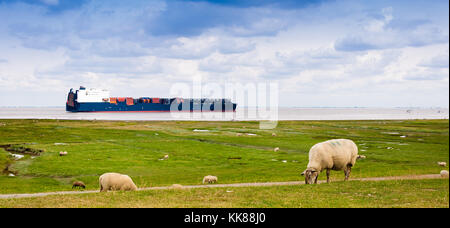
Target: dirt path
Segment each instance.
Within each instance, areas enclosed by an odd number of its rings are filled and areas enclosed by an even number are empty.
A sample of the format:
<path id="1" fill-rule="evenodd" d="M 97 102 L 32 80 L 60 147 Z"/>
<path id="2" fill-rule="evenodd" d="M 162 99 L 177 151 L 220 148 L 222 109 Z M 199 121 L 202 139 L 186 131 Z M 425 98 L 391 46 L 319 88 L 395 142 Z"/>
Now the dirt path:
<path id="1" fill-rule="evenodd" d="M 186 189 L 195 188 L 200 188 L 241 187 L 271 186 L 294 185 L 300 185 L 304 184 L 304 181 L 292 181 L 290 182 L 274 182 L 252 183 L 246 183 L 224 184 L 198 185 L 182 186 Z M 37 197 L 53 195 L 59 195 L 82 194 L 95 193 L 100 192 L 97 190 L 90 190 L 86 191 L 72 191 L 50 192 L 40 193 L 18 194 L 0 194 L 0 199 L 17 198 L 33 197 Z M 438 179 L 443 178 L 438 174 L 427 174 L 425 175 L 416 175 L 402 176 L 384 177 L 380 177 L 358 178 L 350 179 L 350 181 L 374 181 L 397 180 L 401 180 L 424 179 Z M 169 187 L 155 187 L 139 188 L 138 191 L 157 190 L 164 190 L 171 189 L 170 185 Z M 322 181 L 318 181 L 318 184 L 327 182 L 323 180 Z M 334 182 L 339 181 L 343 181 L 341 180 L 334 180 Z"/>

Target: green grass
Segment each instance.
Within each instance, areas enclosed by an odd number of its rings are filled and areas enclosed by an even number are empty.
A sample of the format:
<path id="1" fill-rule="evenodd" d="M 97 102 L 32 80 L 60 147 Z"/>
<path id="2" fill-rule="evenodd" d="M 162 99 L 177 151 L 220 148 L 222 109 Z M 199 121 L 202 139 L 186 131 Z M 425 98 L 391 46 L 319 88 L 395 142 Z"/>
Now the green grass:
<path id="1" fill-rule="evenodd" d="M 254 187 L 219 188 L 203 189 L 155 190 L 132 192 L 116 192 L 70 195 L 55 195 L 43 197 L 11 199 L 0 199 L 0 207 L 99 207 L 171 207 L 197 207 L 206 208 L 210 207 L 243 208 L 301 208 L 333 207 L 337 208 L 368 207 L 408 207 L 433 208 L 438 207 L 449 208 L 449 184 L 448 179 L 433 179 L 428 180 L 383 181 L 373 182 L 362 182 L 358 181 L 346 182 L 336 182 L 329 184 L 293 186 Z"/>
<path id="2" fill-rule="evenodd" d="M 311 121 L 280 121 L 276 129 L 270 130 L 259 130 L 259 122 L 217 122 L 173 121 L 101 121 L 37 120 L 0 120 L 4 125 L 0 125 L 0 145 L 11 144 L 44 151 L 33 159 L 28 155 L 16 162 L 0 147 L 0 169 L 11 163 L 9 170 L 17 173 L 16 177 L 9 177 L 5 174 L 0 175 L 0 194 L 13 193 L 26 193 L 71 190 L 71 183 L 77 179 L 86 183 L 88 189 L 98 189 L 98 177 L 104 172 L 118 172 L 130 175 L 139 187 L 162 186 L 169 186 L 175 183 L 186 185 L 201 183 L 203 176 L 210 174 L 219 176 L 219 183 L 261 182 L 278 181 L 297 181 L 302 179 L 299 175 L 307 165 L 309 148 L 316 143 L 333 138 L 346 138 L 354 140 L 360 148 L 360 154 L 366 155 L 367 159 L 358 161 L 352 171 L 351 177 L 364 177 L 406 175 L 439 173 L 442 168 L 437 165 L 438 161 L 449 162 L 449 120 L 441 120 Z M 343 178 L 343 172 L 332 172 L 332 178 Z M 257 136 L 237 136 L 236 133 L 253 133 Z M 59 151 L 68 151 L 68 156 L 59 157 Z M 206 129 L 210 132 L 193 132 L 193 129 Z M 166 154 L 171 157 L 167 160 L 158 160 Z M 279 147 L 281 151 L 273 152 L 274 147 Z M 320 175 L 320 179 L 324 179 L 326 175 Z"/>

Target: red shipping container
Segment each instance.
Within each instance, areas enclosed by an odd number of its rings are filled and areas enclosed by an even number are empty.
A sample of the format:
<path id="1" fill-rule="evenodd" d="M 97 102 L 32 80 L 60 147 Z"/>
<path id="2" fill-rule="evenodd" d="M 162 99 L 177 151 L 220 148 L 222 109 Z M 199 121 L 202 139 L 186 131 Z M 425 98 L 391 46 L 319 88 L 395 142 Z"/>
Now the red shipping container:
<path id="1" fill-rule="evenodd" d="M 133 98 L 126 98 L 126 104 L 129 105 L 134 105 L 134 101 Z"/>
<path id="2" fill-rule="evenodd" d="M 110 98 L 110 103 L 113 104 L 117 104 L 117 98 Z"/>

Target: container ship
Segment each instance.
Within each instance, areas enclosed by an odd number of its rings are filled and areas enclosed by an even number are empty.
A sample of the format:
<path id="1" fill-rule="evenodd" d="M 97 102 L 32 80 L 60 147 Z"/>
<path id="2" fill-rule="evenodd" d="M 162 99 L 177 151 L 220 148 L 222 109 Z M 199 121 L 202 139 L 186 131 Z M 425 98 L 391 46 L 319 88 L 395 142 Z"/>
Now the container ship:
<path id="1" fill-rule="evenodd" d="M 66 111 L 71 112 L 159 112 L 182 111 L 204 111 L 223 111 L 236 111 L 237 103 L 232 103 L 230 99 L 199 99 L 169 98 L 147 97 L 141 97 L 136 99 L 131 97 L 110 97 L 109 90 L 90 88 L 86 88 L 82 86 L 77 90 L 70 89 L 66 104 Z"/>

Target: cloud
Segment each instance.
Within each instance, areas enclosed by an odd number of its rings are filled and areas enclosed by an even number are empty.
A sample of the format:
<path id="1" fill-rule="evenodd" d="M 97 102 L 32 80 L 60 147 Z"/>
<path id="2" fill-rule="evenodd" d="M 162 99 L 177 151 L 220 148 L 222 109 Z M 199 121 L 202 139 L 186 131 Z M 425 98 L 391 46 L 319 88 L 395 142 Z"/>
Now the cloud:
<path id="1" fill-rule="evenodd" d="M 447 50 L 447 54 L 443 54 L 432 57 L 434 58 L 423 60 L 419 65 L 419 66 L 433 68 L 449 68 L 449 55 Z"/>
<path id="2" fill-rule="evenodd" d="M 72 1 L 60 0 L 54 5 L 36 1 L 24 1 L 0 0 L 0 48 L 0 91 L 40 91 L 44 92 L 81 85 L 108 88 L 118 94 L 138 96 L 147 95 L 148 91 L 155 91 L 155 96 L 163 96 L 174 82 L 190 82 L 192 76 L 202 76 L 205 82 L 225 83 L 229 82 L 246 83 L 280 81 L 280 103 L 300 106 L 307 104 L 328 105 L 326 97 L 334 96 L 332 105 L 351 104 L 359 94 L 365 94 L 356 100 L 382 106 L 390 102 L 389 96 L 399 96 L 400 91 L 414 92 L 423 101 L 445 100 L 448 91 L 448 54 L 448 11 L 444 10 L 447 2 L 404 2 L 308 1 L 199 1 L 168 1 L 164 0 L 146 1 L 131 0 L 89 1 Z M 411 100 L 412 94 L 408 99 L 398 98 L 398 102 Z M 55 96 L 66 97 L 55 92 Z"/>
<path id="3" fill-rule="evenodd" d="M 335 49 L 339 51 L 363 51 L 375 49 L 380 49 L 381 47 L 375 43 L 367 39 L 363 38 L 359 36 L 350 36 L 340 39 L 338 39 L 335 44 Z"/>
<path id="4" fill-rule="evenodd" d="M 395 12 L 393 7 L 387 7 L 382 9 L 380 15 L 371 15 L 364 19 L 359 28 L 355 33 L 347 35 L 345 37 L 337 39 L 334 46 L 337 51 L 362 51 L 393 48 L 416 47 L 442 43 L 448 43 L 448 30 L 443 26 L 434 23 L 430 20 L 426 19 L 418 19 L 414 18 L 408 19 L 402 18 L 398 20 L 395 16 Z"/>
<path id="5" fill-rule="evenodd" d="M 415 71 L 411 71 L 406 74 L 403 78 L 406 80 L 423 81 L 442 81 L 440 80 L 447 78 L 448 80 L 448 70 L 446 73 L 439 70 L 431 69 L 416 69 Z"/>
<path id="6" fill-rule="evenodd" d="M 228 4 L 215 4 L 205 1 L 167 1 L 164 8 L 148 19 L 145 28 L 148 34 L 154 36 L 181 36 L 188 37 L 200 35 L 212 29 L 219 29 L 224 32 L 239 36 L 274 36 L 278 31 L 286 26 L 285 22 L 281 18 L 286 12 L 279 9 L 252 7 L 228 7 Z"/>
<path id="7" fill-rule="evenodd" d="M 78 9 L 85 4 L 85 3 L 91 1 L 89 0 L 0 0 L 0 4 L 2 3 L 10 5 L 22 6 L 25 4 L 31 6 L 40 7 L 45 14 L 48 15 L 53 15 L 62 13 L 68 11 Z"/>
<path id="8" fill-rule="evenodd" d="M 221 37 L 214 35 L 205 35 L 191 38 L 187 37 L 182 37 L 172 40 L 166 41 L 162 46 L 150 48 L 151 55 L 167 58 L 186 59 L 186 60 L 199 59 L 205 58 L 215 53 L 219 53 L 227 55 L 243 53 L 252 51 L 255 47 L 255 44 L 250 41 L 239 38 Z"/>
<path id="9" fill-rule="evenodd" d="M 150 50 L 141 46 L 140 43 L 121 40 L 116 38 L 111 38 L 113 39 L 97 40 L 93 41 L 90 45 L 89 52 L 93 55 L 104 57 L 116 57 L 120 58 L 125 57 L 136 57 L 147 56 L 150 54 Z"/>

